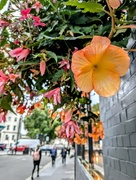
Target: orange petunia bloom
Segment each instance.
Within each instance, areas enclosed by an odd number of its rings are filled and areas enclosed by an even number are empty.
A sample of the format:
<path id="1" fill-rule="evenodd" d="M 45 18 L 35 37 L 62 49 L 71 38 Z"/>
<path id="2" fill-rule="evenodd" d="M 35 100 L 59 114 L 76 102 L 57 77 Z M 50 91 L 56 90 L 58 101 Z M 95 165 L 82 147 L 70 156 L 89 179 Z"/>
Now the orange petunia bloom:
<path id="1" fill-rule="evenodd" d="M 101 96 L 106 97 L 112 96 L 113 95 L 119 90 L 120 84 L 120 76 L 124 76 L 126 73 L 129 67 L 130 61 L 130 59 L 128 55 L 124 50 L 119 47 L 110 44 L 110 40 L 106 37 L 94 36 L 94 37 L 91 43 L 87 46 L 81 50 L 78 51 L 73 54 L 72 61 L 72 70 L 74 74 L 74 77 L 78 87 L 83 91 L 86 92 L 90 92 L 94 89 L 95 92 Z"/>

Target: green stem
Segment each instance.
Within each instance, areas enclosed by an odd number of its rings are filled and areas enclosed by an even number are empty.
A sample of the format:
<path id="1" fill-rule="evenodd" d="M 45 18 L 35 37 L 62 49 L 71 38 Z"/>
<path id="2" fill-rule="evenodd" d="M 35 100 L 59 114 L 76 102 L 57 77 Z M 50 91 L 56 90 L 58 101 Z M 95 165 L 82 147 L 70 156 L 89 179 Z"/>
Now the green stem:
<path id="1" fill-rule="evenodd" d="M 110 12 L 109 13 L 109 14 L 111 18 L 112 23 L 111 24 L 111 30 L 108 37 L 110 40 L 112 38 L 114 34 L 116 29 L 115 28 L 115 15 L 114 17 L 115 13 L 115 10 L 112 10 L 112 9 L 109 3 L 109 0 L 106 0 L 106 2 Z"/>

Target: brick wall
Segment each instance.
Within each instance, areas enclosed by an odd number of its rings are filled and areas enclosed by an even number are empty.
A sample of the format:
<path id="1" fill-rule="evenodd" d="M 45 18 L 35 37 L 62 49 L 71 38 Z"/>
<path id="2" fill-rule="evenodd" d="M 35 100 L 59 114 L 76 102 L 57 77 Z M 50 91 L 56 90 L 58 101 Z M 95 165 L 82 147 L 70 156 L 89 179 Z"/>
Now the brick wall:
<path id="1" fill-rule="evenodd" d="M 101 119 L 104 123 L 105 133 L 105 138 L 103 141 L 104 166 L 105 176 L 105 180 L 136 180 L 136 52 L 128 52 L 131 59 L 131 65 L 126 75 L 122 79 L 121 87 L 119 91 L 116 95 L 109 98 L 104 98 L 100 97 L 100 109 Z M 130 37 L 129 46 L 134 43 L 133 47 L 136 47 L 135 39 L 131 38 Z M 136 32 L 135 35 L 136 37 Z"/>

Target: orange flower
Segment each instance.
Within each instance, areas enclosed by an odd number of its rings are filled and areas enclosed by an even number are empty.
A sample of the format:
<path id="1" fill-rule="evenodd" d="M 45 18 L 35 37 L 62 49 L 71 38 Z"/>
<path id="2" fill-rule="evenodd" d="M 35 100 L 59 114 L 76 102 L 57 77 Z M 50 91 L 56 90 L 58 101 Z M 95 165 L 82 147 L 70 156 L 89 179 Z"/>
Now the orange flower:
<path id="1" fill-rule="evenodd" d="M 75 134 L 74 142 L 78 144 L 86 144 L 87 143 L 87 139 L 86 138 L 82 138 L 77 134 Z"/>
<path id="2" fill-rule="evenodd" d="M 88 136 L 93 138 L 95 140 L 93 141 L 97 141 L 101 138 L 102 140 L 104 137 L 104 132 L 103 123 L 102 122 L 98 122 L 93 124 L 92 125 L 92 133 L 88 133 Z"/>
<path id="3" fill-rule="evenodd" d="M 106 37 L 94 36 L 94 37 L 91 43 L 87 46 L 81 50 L 78 51 L 73 54 L 72 61 L 72 70 L 74 74 L 75 80 L 80 89 L 85 92 L 90 92 L 94 89 L 95 92 L 101 96 L 108 97 L 113 95 L 119 90 L 120 84 L 120 76 L 124 76 L 126 73 L 128 69 L 130 63 L 130 59 L 128 55 L 124 50 L 119 47 L 110 44 L 110 40 Z"/>
<path id="4" fill-rule="evenodd" d="M 34 108 L 42 108 L 43 106 L 44 105 L 40 102 L 38 102 L 34 104 Z"/>
<path id="5" fill-rule="evenodd" d="M 25 112 L 26 108 L 26 106 L 24 105 L 19 105 L 16 109 L 17 113 L 22 114 Z"/>

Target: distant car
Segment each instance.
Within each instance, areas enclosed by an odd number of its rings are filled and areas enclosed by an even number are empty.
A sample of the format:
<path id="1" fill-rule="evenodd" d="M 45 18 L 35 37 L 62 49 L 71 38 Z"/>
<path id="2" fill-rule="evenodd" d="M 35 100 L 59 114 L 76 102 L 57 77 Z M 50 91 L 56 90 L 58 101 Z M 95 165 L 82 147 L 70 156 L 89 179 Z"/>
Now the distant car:
<path id="1" fill-rule="evenodd" d="M 45 145 L 40 147 L 41 151 L 50 151 L 52 149 L 52 145 Z"/>
<path id="2" fill-rule="evenodd" d="M 4 151 L 2 150 L 6 149 L 6 145 L 3 143 L 1 143 L 0 146 L 0 150 Z"/>
<path id="3" fill-rule="evenodd" d="M 11 147 L 11 149 L 9 150 L 13 151 L 17 151 L 21 152 L 25 151 L 25 148 L 29 147 L 26 145 L 18 145 L 16 146 Z"/>

